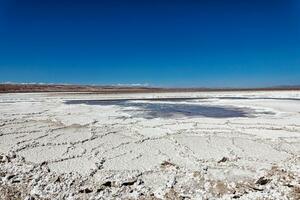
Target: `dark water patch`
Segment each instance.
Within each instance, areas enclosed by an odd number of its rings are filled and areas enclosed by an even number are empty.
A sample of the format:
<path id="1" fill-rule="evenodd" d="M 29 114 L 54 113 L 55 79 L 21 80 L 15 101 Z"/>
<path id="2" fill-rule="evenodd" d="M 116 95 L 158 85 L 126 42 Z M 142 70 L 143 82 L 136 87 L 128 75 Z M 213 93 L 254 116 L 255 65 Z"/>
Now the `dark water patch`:
<path id="1" fill-rule="evenodd" d="M 122 107 L 124 112 L 129 113 L 133 117 L 139 117 L 148 119 L 159 118 L 169 118 L 192 117 L 198 117 L 221 118 L 244 117 L 252 117 L 255 112 L 253 110 L 244 108 L 232 107 L 213 106 L 194 104 L 189 104 L 186 102 L 179 102 L 187 99 L 176 99 L 176 103 L 173 101 L 169 101 L 153 100 L 144 100 L 143 101 L 129 100 L 71 100 L 64 102 L 69 105 L 74 104 L 99 105 L 103 106 L 114 105 Z"/>
<path id="2" fill-rule="evenodd" d="M 200 117 L 219 118 L 242 117 L 248 117 L 249 113 L 244 110 L 237 108 L 231 108 L 211 106 L 207 106 L 187 104 L 180 104 L 158 103 L 129 103 L 127 106 L 139 108 L 137 109 L 133 109 L 127 108 L 123 111 L 133 114 L 133 117 L 140 117 L 148 119 L 159 118 L 168 118 L 189 117 Z"/>

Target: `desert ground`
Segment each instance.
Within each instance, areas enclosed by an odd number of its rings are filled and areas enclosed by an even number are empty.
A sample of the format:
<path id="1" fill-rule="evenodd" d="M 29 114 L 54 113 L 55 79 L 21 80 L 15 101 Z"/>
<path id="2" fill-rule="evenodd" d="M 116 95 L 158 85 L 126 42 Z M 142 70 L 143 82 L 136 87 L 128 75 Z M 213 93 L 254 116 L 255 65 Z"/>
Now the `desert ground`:
<path id="1" fill-rule="evenodd" d="M 199 92 L 112 94 L 54 93 L 24 93 L 0 94 L 0 199 L 146 199 L 300 199 L 300 91 L 248 91 L 222 92 Z"/>

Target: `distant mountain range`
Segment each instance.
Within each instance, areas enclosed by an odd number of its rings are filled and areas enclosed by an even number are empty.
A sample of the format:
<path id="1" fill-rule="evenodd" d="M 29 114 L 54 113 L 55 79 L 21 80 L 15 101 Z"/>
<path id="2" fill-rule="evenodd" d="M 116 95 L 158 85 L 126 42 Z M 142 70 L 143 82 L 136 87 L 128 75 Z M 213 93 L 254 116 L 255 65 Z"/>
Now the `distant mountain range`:
<path id="1" fill-rule="evenodd" d="M 20 84 L 10 83 L 4 83 L 0 85 L 0 93 L 5 93 L 28 92 L 74 92 L 97 93 L 133 93 L 156 92 L 180 92 L 213 91 L 264 91 L 287 90 L 300 90 L 300 85 L 294 85 L 269 87 L 253 88 L 209 88 L 201 87 L 195 88 L 197 87 L 191 88 L 165 88 L 161 87 L 141 86 L 136 84 L 134 85 L 105 85 L 101 86 L 97 85 L 83 85 L 61 84 L 44 84 L 30 83 L 28 84 L 24 83 Z"/>
<path id="2" fill-rule="evenodd" d="M 284 85 L 280 86 L 276 86 L 273 88 L 290 88 L 288 89 L 293 88 L 300 88 L 300 85 Z"/>

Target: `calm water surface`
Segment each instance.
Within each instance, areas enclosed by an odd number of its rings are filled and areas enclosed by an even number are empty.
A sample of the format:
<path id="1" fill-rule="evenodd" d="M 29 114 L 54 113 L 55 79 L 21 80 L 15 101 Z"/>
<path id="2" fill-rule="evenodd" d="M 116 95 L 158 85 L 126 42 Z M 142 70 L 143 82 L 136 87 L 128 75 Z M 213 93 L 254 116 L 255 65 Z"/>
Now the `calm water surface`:
<path id="1" fill-rule="evenodd" d="M 152 100 L 92 100 L 69 100 L 64 103 L 69 104 L 78 104 L 95 105 L 108 106 L 113 105 L 122 107 L 123 111 L 130 114 L 133 117 L 140 117 L 148 119 L 159 118 L 169 118 L 192 117 L 198 117 L 221 118 L 244 117 L 252 117 L 255 112 L 254 110 L 247 108 L 232 107 L 212 106 L 196 104 L 191 101 L 196 99 L 188 99 L 168 99 L 160 100 L 156 99 Z"/>

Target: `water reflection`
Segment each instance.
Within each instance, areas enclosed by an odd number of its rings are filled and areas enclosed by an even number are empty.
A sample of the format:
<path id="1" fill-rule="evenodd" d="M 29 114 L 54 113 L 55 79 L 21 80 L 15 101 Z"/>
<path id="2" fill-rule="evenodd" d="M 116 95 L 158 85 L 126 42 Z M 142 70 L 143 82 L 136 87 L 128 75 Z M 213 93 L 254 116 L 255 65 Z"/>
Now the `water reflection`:
<path id="1" fill-rule="evenodd" d="M 124 112 L 129 113 L 133 117 L 139 117 L 147 119 L 160 118 L 169 118 L 192 117 L 198 117 L 221 118 L 244 117 L 250 117 L 254 111 L 249 109 L 233 107 L 210 106 L 188 103 L 185 100 L 184 102 L 177 99 L 175 101 L 169 100 L 170 101 L 146 100 L 141 101 L 133 100 L 71 100 L 64 102 L 67 104 L 75 104 L 98 105 L 104 106 L 107 105 L 116 105 L 122 107 Z"/>

